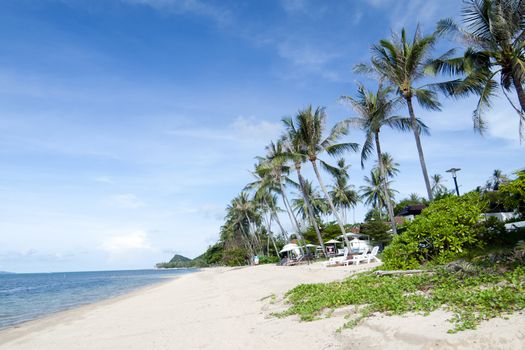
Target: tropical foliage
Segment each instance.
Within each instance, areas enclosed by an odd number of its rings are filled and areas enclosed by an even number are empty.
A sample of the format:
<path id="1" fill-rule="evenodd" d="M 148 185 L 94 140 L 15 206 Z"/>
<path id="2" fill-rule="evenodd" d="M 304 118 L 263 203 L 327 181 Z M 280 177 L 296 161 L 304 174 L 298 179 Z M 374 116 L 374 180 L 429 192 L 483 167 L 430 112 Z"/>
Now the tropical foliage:
<path id="1" fill-rule="evenodd" d="M 521 171 L 513 181 L 496 169 L 487 183 L 468 195 L 458 197 L 446 187 L 443 176 L 439 174 L 429 175 L 420 136 L 429 134 L 427 126 L 416 115 L 415 102 L 424 110 L 439 111 L 441 107 L 437 93 L 456 98 L 474 94 L 479 96 L 473 116 L 475 129 L 481 132 L 485 126 L 484 115 L 499 87 L 519 116 L 521 134 L 524 118 L 525 94 L 522 87 L 525 82 L 525 2 L 517 0 L 464 0 L 462 14 L 463 28 L 448 18 L 439 22 L 435 31 L 424 35 L 418 26 L 410 36 L 405 29 L 371 46 L 370 63 L 357 65 L 354 70 L 374 77 L 374 84 L 357 83 L 356 91 L 339 99 L 348 104 L 356 114 L 329 124 L 326 108 L 308 106 L 300 110 L 292 117 L 283 118 L 283 133 L 275 140 L 270 140 L 263 156 L 258 156 L 251 172 L 252 180 L 240 190 L 227 206 L 219 240 L 200 257 L 199 264 L 221 264 L 238 265 L 250 263 L 254 255 L 261 257 L 260 261 L 273 261 L 280 258 L 279 250 L 287 243 L 318 244 L 324 253 L 324 241 L 341 236 L 350 245 L 345 234 L 356 226 L 379 242 L 389 244 L 384 253 L 385 266 L 392 268 L 410 268 L 426 262 L 442 262 L 466 250 L 481 246 L 503 228 L 492 220 L 480 221 L 479 215 L 482 211 L 515 210 L 525 216 L 525 175 Z M 413 193 L 396 203 L 394 181 L 401 168 L 392 155 L 383 150 L 382 135 L 390 131 L 412 132 L 428 198 Z M 353 185 L 348 154 L 359 151 L 363 169 L 372 156 L 373 162 L 364 178 L 364 184 L 357 189 Z M 411 223 L 397 227 L 395 217 L 406 205 L 424 204 L 429 207 Z M 434 57 L 435 44 L 448 35 L 460 40 L 466 49 L 459 56 L 454 49 Z M 364 224 L 349 223 L 349 214 L 361 202 L 369 208 Z M 358 145 L 359 136 L 349 135 L 350 127 L 355 127 L 364 136 L 362 145 Z M 435 81 L 436 74 L 454 77 L 447 81 Z M 516 93 L 518 104 L 514 102 L 512 92 Z"/>
<path id="2" fill-rule="evenodd" d="M 474 192 L 458 197 L 450 197 L 433 203 L 409 224 L 405 232 L 395 237 L 391 244 L 382 252 L 386 268 L 399 269 L 405 269 L 416 268 L 422 263 L 435 260 L 439 262 L 445 262 L 470 248 L 483 246 L 483 242 L 480 236 L 481 229 L 480 217 L 487 204 L 478 193 Z"/>
<path id="3" fill-rule="evenodd" d="M 454 58 L 443 57 L 432 63 L 430 71 L 454 75 L 462 75 L 462 78 L 439 85 L 450 96 L 461 97 L 474 93 L 479 96 L 473 115 L 474 129 L 482 133 L 486 127 L 484 116 L 485 112 L 491 105 L 491 101 L 500 88 L 510 104 L 517 113 L 519 121 L 519 136 L 523 138 L 525 115 L 525 94 L 523 87 L 525 80 L 525 2 L 518 0 L 467 0 L 463 2 L 462 17 L 464 28 L 459 27 L 452 19 L 446 19 L 438 22 L 438 32 L 443 33 L 452 33 L 467 45 L 463 56 Z M 518 103 L 513 102 L 512 98 L 508 95 L 513 89 L 516 93 Z"/>

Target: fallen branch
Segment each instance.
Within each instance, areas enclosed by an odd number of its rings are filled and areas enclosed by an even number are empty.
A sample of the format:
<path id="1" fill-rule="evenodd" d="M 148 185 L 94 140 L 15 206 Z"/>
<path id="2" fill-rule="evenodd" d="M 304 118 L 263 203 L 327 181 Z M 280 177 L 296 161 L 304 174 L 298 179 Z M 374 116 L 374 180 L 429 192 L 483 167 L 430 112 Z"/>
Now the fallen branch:
<path id="1" fill-rule="evenodd" d="M 433 273 L 433 271 L 431 270 L 393 270 L 391 271 L 379 270 L 374 273 L 379 276 L 390 275 L 399 275 L 408 274 L 427 273 Z"/>

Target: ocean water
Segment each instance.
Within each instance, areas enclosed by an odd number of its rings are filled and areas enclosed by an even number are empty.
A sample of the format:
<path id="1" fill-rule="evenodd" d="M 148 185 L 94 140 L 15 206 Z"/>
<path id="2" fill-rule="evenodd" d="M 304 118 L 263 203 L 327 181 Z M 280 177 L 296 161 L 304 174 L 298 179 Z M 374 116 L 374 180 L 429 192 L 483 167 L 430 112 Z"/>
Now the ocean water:
<path id="1" fill-rule="evenodd" d="M 196 269 L 173 269 L 171 270 L 138 270 L 116 271 L 78 272 L 52 273 L 5 274 L 0 274 L 0 329 L 26 321 L 85 304 L 91 303 L 126 293 L 145 286 L 164 281 L 168 278 L 196 271 Z"/>

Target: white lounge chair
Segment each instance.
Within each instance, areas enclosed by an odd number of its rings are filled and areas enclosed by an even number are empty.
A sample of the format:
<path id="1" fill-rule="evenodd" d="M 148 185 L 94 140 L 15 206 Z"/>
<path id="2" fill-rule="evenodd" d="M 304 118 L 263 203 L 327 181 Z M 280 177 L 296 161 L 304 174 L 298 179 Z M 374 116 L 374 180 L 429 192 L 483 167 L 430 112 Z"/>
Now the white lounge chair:
<path id="1" fill-rule="evenodd" d="M 349 251 L 347 247 L 345 247 L 343 251 L 343 255 L 341 256 L 329 258 L 329 259 L 326 264 L 326 266 L 334 266 L 339 264 L 343 264 L 347 259 L 348 253 Z"/>
<path id="2" fill-rule="evenodd" d="M 367 254 L 366 252 L 360 255 L 354 255 L 351 259 L 345 260 L 344 264 L 347 265 L 351 263 L 355 265 L 359 265 L 360 262 L 364 262 L 365 260 L 368 264 L 369 263 L 373 260 L 375 260 L 379 262 L 381 262 L 381 261 L 377 256 L 379 250 L 379 246 L 374 246 L 371 252 L 372 253 Z"/>

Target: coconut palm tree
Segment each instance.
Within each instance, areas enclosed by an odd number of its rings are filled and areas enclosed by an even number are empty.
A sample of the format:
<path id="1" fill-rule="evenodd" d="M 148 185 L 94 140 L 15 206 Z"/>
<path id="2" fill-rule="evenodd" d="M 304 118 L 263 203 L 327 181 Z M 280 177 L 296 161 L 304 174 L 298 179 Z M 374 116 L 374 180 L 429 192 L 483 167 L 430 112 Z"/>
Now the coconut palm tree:
<path id="1" fill-rule="evenodd" d="M 283 140 L 279 140 L 276 142 L 272 142 L 266 147 L 267 153 L 264 158 L 259 158 L 262 167 L 278 186 L 278 189 L 274 189 L 275 192 L 281 195 L 285 208 L 291 223 L 295 227 L 298 233 L 300 231 L 300 227 L 291 207 L 289 200 L 286 193 L 286 186 L 290 186 L 297 189 L 299 185 L 290 179 L 289 175 L 290 171 L 290 166 L 287 164 L 288 160 L 285 155 L 286 150 L 285 149 Z"/>
<path id="2" fill-rule="evenodd" d="M 417 193 L 410 193 L 408 199 L 408 200 L 416 203 L 420 203 L 424 202 L 424 199 Z"/>
<path id="3" fill-rule="evenodd" d="M 316 222 L 320 222 L 320 216 L 325 215 L 329 213 L 329 208 L 325 199 L 320 196 L 318 191 L 314 187 L 311 181 L 305 179 L 305 183 L 304 192 L 306 193 L 310 203 L 313 209 L 313 213 L 315 217 Z M 304 221 L 308 221 L 308 208 L 303 196 L 301 194 L 292 200 L 292 205 L 295 211 Z"/>
<path id="4" fill-rule="evenodd" d="M 261 215 L 266 223 L 268 240 L 268 247 L 269 245 L 269 240 L 271 240 L 276 253 L 279 258 L 280 256 L 279 251 L 276 244 L 272 231 L 272 219 L 275 219 L 279 226 L 284 239 L 288 242 L 288 238 L 285 231 L 280 222 L 277 213 L 277 196 L 272 194 L 269 190 L 263 190 L 261 191 L 257 191 L 253 199 L 260 209 Z M 267 252 L 269 252 L 269 248 L 267 248 Z M 270 214 L 268 219 L 267 214 Z"/>
<path id="5" fill-rule="evenodd" d="M 389 96 L 392 90 L 391 86 L 384 88 L 380 85 L 376 93 L 368 90 L 361 84 L 358 85 L 357 97 L 342 96 L 343 100 L 349 102 L 353 108 L 359 115 L 358 117 L 349 118 L 348 121 L 362 130 L 366 135 L 361 154 L 361 164 L 364 168 L 364 163 L 375 148 L 377 158 L 378 170 L 378 180 L 382 185 L 383 197 L 388 198 L 389 189 L 387 185 L 388 178 L 393 176 L 398 170 L 395 162 L 388 154 L 382 153 L 379 135 L 382 127 L 388 127 L 402 131 L 409 131 L 412 126 L 412 122 L 410 118 L 391 115 L 397 109 L 400 99 L 392 100 Z M 385 201 L 393 233 L 397 235 L 397 232 L 392 201 L 388 200 Z M 416 120 L 417 126 L 419 130 L 426 130 L 426 126 L 420 121 Z"/>
<path id="6" fill-rule="evenodd" d="M 283 238 L 288 241 L 288 236 L 282 225 L 278 215 L 277 201 L 273 198 L 273 193 L 279 193 L 280 189 L 279 185 L 276 183 L 276 179 L 272 175 L 265 163 L 257 163 L 252 174 L 256 180 L 245 186 L 245 190 L 254 190 L 254 200 L 258 202 L 263 208 L 267 208 L 270 210 L 271 216 L 277 223 L 281 231 Z"/>
<path id="7" fill-rule="evenodd" d="M 438 174 L 434 174 L 431 178 L 432 184 L 432 189 L 434 196 L 437 196 L 448 191 L 445 185 L 444 184 L 445 181 L 442 175 Z"/>
<path id="8" fill-rule="evenodd" d="M 306 181 L 302 175 L 302 165 L 305 160 L 305 156 L 302 152 L 302 145 L 300 135 L 291 118 L 283 118 L 283 123 L 287 129 L 282 139 L 283 145 L 284 153 L 280 154 L 275 157 L 277 159 L 288 160 L 292 161 L 298 178 L 299 186 L 307 211 L 309 220 L 315 231 L 320 245 L 325 256 L 326 252 L 324 244 L 316 218 L 315 211 L 308 194 Z M 300 233 L 300 228 L 297 223 L 298 231 Z"/>
<path id="9" fill-rule="evenodd" d="M 334 204 L 337 209 L 341 211 L 344 223 L 347 223 L 347 211 L 352 208 L 356 206 L 359 201 L 359 197 L 357 193 L 354 189 L 353 185 L 348 184 L 349 175 L 348 174 L 348 170 L 350 166 L 345 164 L 344 158 L 341 158 L 337 164 L 337 173 L 333 175 L 334 177 L 334 183 L 331 187 L 330 195 Z"/>
<path id="10" fill-rule="evenodd" d="M 486 188 L 489 190 L 495 191 L 499 190 L 500 185 L 509 181 L 508 177 L 502 173 L 502 171 L 498 169 L 495 169 L 491 177 L 487 182 Z"/>
<path id="11" fill-rule="evenodd" d="M 388 178 L 392 178 L 398 174 L 399 172 L 399 163 L 396 162 L 390 154 L 386 152 L 382 152 L 382 153 L 381 157 L 386 177 Z M 375 163 L 375 167 L 379 168 L 379 163 L 376 159 Z"/>
<path id="12" fill-rule="evenodd" d="M 321 176 L 318 166 L 318 160 L 323 168 L 332 173 L 336 173 L 336 169 L 318 157 L 324 152 L 334 156 L 340 155 L 348 151 L 357 151 L 359 147 L 357 143 L 336 143 L 340 138 L 348 133 L 348 123 L 344 121 L 336 124 L 324 138 L 324 132 L 326 125 L 326 116 L 325 109 L 318 107 L 314 111 L 310 105 L 306 109 L 299 111 L 295 119 L 295 127 L 293 121 L 288 119 L 284 121 L 290 131 L 292 127 L 295 131 L 298 145 L 299 156 L 304 160 L 310 161 L 322 191 L 339 226 L 346 244 L 350 249 L 350 243 L 346 235 L 343 222 L 332 200 Z"/>
<path id="13" fill-rule="evenodd" d="M 385 197 L 385 193 L 383 183 L 380 179 L 379 171 L 377 169 L 373 169 L 370 173 L 370 176 L 364 176 L 365 185 L 360 187 L 360 194 L 361 198 L 366 205 L 371 205 L 381 216 L 381 214 L 386 206 L 388 201 L 393 202 L 394 200 L 394 195 L 396 191 L 390 188 L 390 181 L 386 181 L 388 191 Z"/>
<path id="14" fill-rule="evenodd" d="M 439 72 L 449 74 L 465 74 L 464 78 L 440 85 L 447 94 L 454 96 L 463 96 L 475 92 L 479 97 L 473 116 L 475 130 L 481 132 L 485 129 L 484 111 L 490 106 L 492 98 L 500 87 L 509 102 L 519 116 L 519 130 L 520 140 L 524 138 L 525 106 L 525 92 L 523 88 L 525 81 L 525 2 L 520 0 L 465 0 L 463 4 L 462 17 L 464 28 L 460 28 L 452 19 L 441 20 L 438 24 L 438 31 L 442 33 L 451 32 L 458 35 L 467 46 L 463 57 L 451 58 L 446 57 L 441 60 L 437 60 L 432 66 L 433 72 Z M 507 93 L 516 90 L 519 106 L 514 103 Z"/>
<path id="15" fill-rule="evenodd" d="M 412 39 L 408 41 L 405 29 L 401 30 L 401 37 L 393 34 L 391 40 L 380 40 L 379 44 L 372 45 L 372 54 L 371 65 L 360 64 L 355 67 L 356 72 L 376 73 L 382 81 L 386 81 L 394 87 L 398 95 L 403 98 L 407 106 L 418 153 L 423 176 L 429 200 L 432 200 L 432 192 L 420 137 L 421 130 L 413 108 L 413 99 L 415 98 L 421 107 L 430 110 L 440 110 L 441 106 L 437 98 L 436 92 L 426 86 L 415 87 L 415 84 L 425 76 L 431 52 L 437 39 L 437 34 L 422 36 L 418 26 Z"/>

